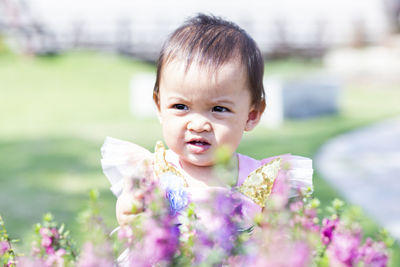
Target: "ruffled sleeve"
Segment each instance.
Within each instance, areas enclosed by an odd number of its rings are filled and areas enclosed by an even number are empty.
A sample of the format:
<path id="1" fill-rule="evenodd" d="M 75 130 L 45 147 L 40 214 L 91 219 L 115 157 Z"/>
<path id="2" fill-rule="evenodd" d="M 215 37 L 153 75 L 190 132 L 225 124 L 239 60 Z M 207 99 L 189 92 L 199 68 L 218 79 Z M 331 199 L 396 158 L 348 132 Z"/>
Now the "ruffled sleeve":
<path id="1" fill-rule="evenodd" d="M 130 142 L 125 141 L 110 137 L 107 137 L 101 149 L 101 153 L 102 157 L 101 162 L 103 172 L 110 182 L 111 184 L 111 190 L 117 198 L 122 193 L 124 178 L 133 176 L 137 171 L 138 166 L 143 160 L 152 158 L 152 154 L 144 148 Z"/>
<path id="2" fill-rule="evenodd" d="M 281 164 L 281 168 L 275 181 L 272 191 L 273 194 L 286 193 L 288 198 L 291 198 L 299 196 L 299 194 L 311 194 L 313 190 L 312 175 L 313 177 L 312 159 L 300 156 L 288 154 L 262 160 L 261 162 L 263 165 L 268 163 L 274 159 L 279 158 L 282 160 Z"/>
<path id="3" fill-rule="evenodd" d="M 313 189 L 312 180 L 312 176 L 313 172 L 311 159 L 299 156 L 295 156 L 287 154 L 264 159 L 260 161 L 239 154 L 239 169 L 238 190 L 251 199 L 260 206 L 264 207 L 270 195 L 271 194 L 280 195 L 286 198 L 292 198 L 303 194 L 307 194 L 311 193 Z"/>

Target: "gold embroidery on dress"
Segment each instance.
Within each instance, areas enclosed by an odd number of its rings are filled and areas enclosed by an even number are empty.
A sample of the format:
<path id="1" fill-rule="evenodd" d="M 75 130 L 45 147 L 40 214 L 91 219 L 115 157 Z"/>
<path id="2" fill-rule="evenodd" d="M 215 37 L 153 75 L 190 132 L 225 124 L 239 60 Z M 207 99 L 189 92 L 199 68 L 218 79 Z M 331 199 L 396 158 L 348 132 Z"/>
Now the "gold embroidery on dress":
<path id="1" fill-rule="evenodd" d="M 271 193 L 274 182 L 276 178 L 281 167 L 281 159 L 277 158 L 268 163 L 261 166 L 249 174 L 242 185 L 239 187 L 239 191 L 251 199 L 257 204 L 262 207 L 264 207 L 267 199 Z"/>
<path id="2" fill-rule="evenodd" d="M 155 156 L 153 170 L 154 168 L 154 172 L 157 177 L 161 177 L 161 175 L 169 172 L 181 178 L 184 182 L 184 186 L 187 187 L 188 185 L 186 180 L 182 173 L 172 165 L 166 161 L 165 156 L 166 158 L 166 151 L 164 146 L 162 142 L 161 141 L 157 141 L 155 148 L 155 152 L 154 154 Z"/>

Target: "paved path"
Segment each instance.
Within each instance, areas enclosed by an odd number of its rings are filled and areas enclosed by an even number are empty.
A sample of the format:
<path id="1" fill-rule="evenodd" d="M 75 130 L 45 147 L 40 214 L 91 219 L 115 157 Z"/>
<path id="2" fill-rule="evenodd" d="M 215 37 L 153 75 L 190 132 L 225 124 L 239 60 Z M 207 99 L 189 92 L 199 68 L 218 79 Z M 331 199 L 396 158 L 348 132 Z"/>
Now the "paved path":
<path id="1" fill-rule="evenodd" d="M 366 213 L 391 232 L 393 236 L 400 240 L 400 118 L 395 118 L 345 134 L 333 139 L 324 145 L 317 154 L 315 161 L 315 167 L 324 178 L 340 192 L 341 192 L 348 202 L 361 206 Z"/>

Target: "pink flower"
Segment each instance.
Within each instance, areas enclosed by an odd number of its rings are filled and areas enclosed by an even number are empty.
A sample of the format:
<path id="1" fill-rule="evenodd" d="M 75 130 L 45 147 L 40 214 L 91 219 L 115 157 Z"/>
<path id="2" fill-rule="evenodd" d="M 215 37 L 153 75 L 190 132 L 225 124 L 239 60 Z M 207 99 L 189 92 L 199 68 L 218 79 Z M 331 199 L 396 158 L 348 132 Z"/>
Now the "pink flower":
<path id="1" fill-rule="evenodd" d="M 361 257 L 366 265 L 373 267 L 383 267 L 387 266 L 388 262 L 388 257 L 385 244 L 382 242 L 374 242 L 369 238 L 368 238 L 365 243 L 360 249 L 360 253 Z"/>
<path id="2" fill-rule="evenodd" d="M 79 260 L 77 264 L 78 267 L 99 267 L 97 266 L 106 267 L 113 267 L 114 265 L 113 258 L 109 255 L 113 253 L 111 247 L 106 244 L 95 246 L 91 243 L 89 242 L 84 244 Z"/>
<path id="3" fill-rule="evenodd" d="M 9 241 L 0 241 L 0 256 L 4 255 L 10 248 L 10 246 L 8 242 Z"/>
<path id="4" fill-rule="evenodd" d="M 52 228 L 50 231 L 53 237 L 57 239 L 61 236 L 60 235 L 57 229 L 56 228 Z"/>
<path id="5" fill-rule="evenodd" d="M 306 243 L 298 242 L 294 244 L 293 249 L 293 253 L 290 260 L 290 266 L 309 266 L 309 260 L 311 253 L 309 248 L 307 244 Z"/>
<path id="6" fill-rule="evenodd" d="M 290 204 L 290 211 L 293 212 L 298 212 L 302 209 L 303 205 L 304 204 L 300 201 L 296 201 L 298 202 L 294 202 Z"/>
<path id="7" fill-rule="evenodd" d="M 360 244 L 361 239 L 361 235 L 356 233 L 357 234 L 346 232 L 340 232 L 336 231 L 332 236 L 332 240 L 328 247 L 327 251 L 331 261 L 331 266 L 354 266 L 359 260 L 359 253 L 358 249 Z"/>
<path id="8" fill-rule="evenodd" d="M 50 246 L 45 248 L 46 252 L 46 254 L 51 255 L 53 255 L 55 252 L 54 248 Z"/>
<path id="9" fill-rule="evenodd" d="M 39 232 L 42 237 L 49 236 L 50 234 L 50 230 L 47 228 L 44 227 L 40 228 Z"/>
<path id="10" fill-rule="evenodd" d="M 45 248 L 49 248 L 50 247 L 52 243 L 52 239 L 48 236 L 42 236 L 41 245 L 41 246 Z"/>
<path id="11" fill-rule="evenodd" d="M 330 220 L 326 218 L 324 218 L 322 222 L 321 237 L 321 239 L 324 245 L 328 245 L 331 242 L 332 238 L 333 231 L 335 230 L 339 222 L 339 220 L 338 219 L 334 220 Z"/>
<path id="12" fill-rule="evenodd" d="M 267 251 L 260 251 L 253 260 L 255 262 L 250 266 L 254 266 L 275 267 L 277 266 L 282 267 L 290 267 L 294 266 L 299 267 L 305 267 L 310 266 L 310 260 L 311 252 L 309 247 L 306 243 L 298 241 L 286 240 L 283 238 L 277 238 L 282 242 L 272 245 L 267 243 Z"/>
<path id="13" fill-rule="evenodd" d="M 63 257 L 65 254 L 65 250 L 61 248 L 54 253 L 50 254 L 46 261 L 46 264 L 49 266 L 62 266 L 64 265 L 64 261 Z"/>
<path id="14" fill-rule="evenodd" d="M 42 266 L 46 266 L 45 262 L 41 259 L 36 258 L 22 257 L 18 257 L 17 260 L 17 266 L 20 267 L 33 267 Z"/>
<path id="15" fill-rule="evenodd" d="M 124 226 L 120 228 L 118 232 L 118 239 L 120 240 L 124 240 L 126 241 L 128 246 L 132 244 L 134 236 L 133 237 L 133 232 L 131 227 L 127 226 Z"/>
<path id="16" fill-rule="evenodd" d="M 47 228 L 43 228 L 45 227 L 41 228 L 40 228 L 39 232 L 42 238 L 41 242 L 41 246 L 47 249 L 48 248 L 52 245 L 52 237 L 51 239 L 52 234 L 50 230 Z"/>
<path id="17" fill-rule="evenodd" d="M 35 257 L 36 256 L 40 254 L 40 248 L 36 247 L 34 242 L 32 245 L 32 253 Z"/>

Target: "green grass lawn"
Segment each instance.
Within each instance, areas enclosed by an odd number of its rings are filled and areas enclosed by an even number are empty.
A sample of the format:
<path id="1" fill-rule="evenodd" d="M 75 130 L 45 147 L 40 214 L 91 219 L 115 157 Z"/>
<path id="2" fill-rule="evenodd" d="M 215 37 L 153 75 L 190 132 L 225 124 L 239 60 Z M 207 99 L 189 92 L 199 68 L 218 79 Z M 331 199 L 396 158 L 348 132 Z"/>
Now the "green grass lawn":
<path id="1" fill-rule="evenodd" d="M 33 224 L 40 221 L 43 214 L 49 211 L 55 215 L 56 220 L 66 223 L 79 243 L 81 235 L 76 218 L 78 213 L 86 207 L 89 189 L 96 188 L 101 194 L 102 214 L 111 229 L 117 225 L 114 214 L 115 198 L 109 190 L 109 184 L 102 172 L 100 164 L 100 148 L 104 139 L 107 135 L 135 142 L 151 150 L 156 140 L 161 139 L 160 127 L 155 119 L 138 119 L 131 116 L 128 105 L 130 80 L 135 73 L 155 71 L 155 66 L 110 55 L 91 53 L 72 53 L 66 55 L 47 58 L 32 58 L 0 54 L 0 160 L 0 212 L 12 237 L 27 240 Z M 400 99 L 400 88 L 390 87 L 379 88 L 353 85 L 344 87 L 341 96 L 341 110 L 338 115 L 305 120 L 286 121 L 282 127 L 273 129 L 260 126 L 252 132 L 246 134 L 239 148 L 239 152 L 258 158 L 285 153 L 289 153 L 312 157 L 321 145 L 329 139 L 337 135 L 384 118 L 400 114 L 400 107 L 396 100 Z M 309 71 L 319 67 L 318 63 L 311 64 L 297 61 L 270 63 L 266 68 L 266 75 L 274 75 L 282 73 L 286 76 L 291 74 L 300 75 L 304 70 Z M 341 196 L 316 173 L 314 178 L 315 194 L 325 207 L 335 197 Z M 370 234 L 377 231 L 376 225 L 366 218 L 362 220 Z"/>

